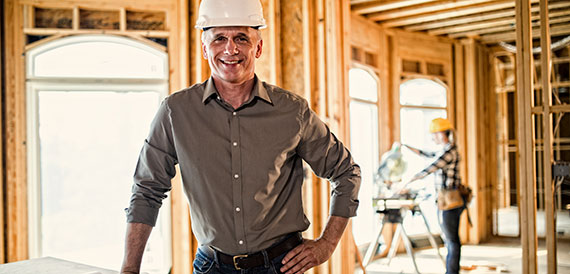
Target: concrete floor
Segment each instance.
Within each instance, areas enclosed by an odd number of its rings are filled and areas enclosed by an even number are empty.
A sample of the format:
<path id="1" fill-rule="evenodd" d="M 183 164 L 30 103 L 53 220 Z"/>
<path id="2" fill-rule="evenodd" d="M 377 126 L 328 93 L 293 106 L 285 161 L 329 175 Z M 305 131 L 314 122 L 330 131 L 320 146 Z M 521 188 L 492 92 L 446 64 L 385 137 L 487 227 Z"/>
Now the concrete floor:
<path id="1" fill-rule="evenodd" d="M 501 273 L 507 273 L 522 274 L 522 266 L 521 261 L 522 255 L 522 251 L 519 238 L 512 238 L 502 237 L 493 239 L 487 243 L 476 245 L 463 245 L 462 250 L 461 265 L 462 267 L 461 274 Z M 381 258 L 374 261 L 366 267 L 367 273 L 371 274 L 412 273 L 416 273 L 413 266 L 411 258 L 404 253 L 400 253 L 392 259 L 390 265 L 386 265 L 387 259 Z M 439 258 L 434 249 L 424 249 L 415 251 L 416 260 L 420 273 L 426 274 L 445 273 L 445 268 L 443 263 Z M 557 242 L 558 258 L 558 274 L 570 274 L 570 240 L 566 239 L 561 239 Z M 538 273 L 546 273 L 546 260 L 547 254 L 544 244 L 544 240 L 539 240 L 538 259 Z M 446 249 L 442 246 L 439 251 L 445 258 Z M 355 273 L 362 274 L 362 269 L 358 268 Z"/>

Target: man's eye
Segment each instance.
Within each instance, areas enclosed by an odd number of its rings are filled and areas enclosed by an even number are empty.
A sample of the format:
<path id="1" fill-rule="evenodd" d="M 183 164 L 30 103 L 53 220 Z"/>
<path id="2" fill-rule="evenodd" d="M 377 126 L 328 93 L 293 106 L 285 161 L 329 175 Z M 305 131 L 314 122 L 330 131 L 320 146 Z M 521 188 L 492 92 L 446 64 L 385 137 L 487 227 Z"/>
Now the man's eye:
<path id="1" fill-rule="evenodd" d="M 225 41 L 226 38 L 224 37 L 219 37 L 215 38 L 215 41 Z"/>

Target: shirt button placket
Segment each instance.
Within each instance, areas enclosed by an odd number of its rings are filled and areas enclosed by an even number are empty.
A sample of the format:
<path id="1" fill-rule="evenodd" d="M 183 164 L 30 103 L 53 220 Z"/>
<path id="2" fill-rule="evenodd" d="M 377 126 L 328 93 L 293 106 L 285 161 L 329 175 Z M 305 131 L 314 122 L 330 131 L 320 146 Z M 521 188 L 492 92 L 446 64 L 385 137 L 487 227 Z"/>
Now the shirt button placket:
<path id="1" fill-rule="evenodd" d="M 233 111 L 230 117 L 230 122 L 231 166 L 231 171 L 233 175 L 232 191 L 233 195 L 235 236 L 234 236 L 237 240 L 239 251 L 243 254 L 247 253 L 247 242 L 245 236 L 243 214 L 241 211 L 243 210 L 243 179 L 241 158 L 240 143 L 240 138 L 239 134 L 240 130 L 240 118 L 236 111 Z"/>

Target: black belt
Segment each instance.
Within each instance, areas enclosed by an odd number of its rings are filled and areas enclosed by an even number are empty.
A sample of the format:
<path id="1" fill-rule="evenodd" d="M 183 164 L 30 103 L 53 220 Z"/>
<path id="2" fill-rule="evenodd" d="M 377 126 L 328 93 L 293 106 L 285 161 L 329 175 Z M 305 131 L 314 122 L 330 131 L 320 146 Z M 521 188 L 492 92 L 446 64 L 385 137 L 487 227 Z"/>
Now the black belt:
<path id="1" fill-rule="evenodd" d="M 214 255 L 211 253 L 216 252 L 219 262 L 226 264 L 233 265 L 236 270 L 245 269 L 261 266 L 265 264 L 264 256 L 262 251 L 257 252 L 252 254 L 236 255 L 237 256 L 228 255 L 218 251 L 213 248 L 208 246 L 203 246 L 207 248 L 201 249 L 212 255 Z M 264 250 L 267 252 L 268 259 L 271 260 L 280 255 L 291 250 L 297 246 L 302 243 L 302 238 L 300 233 L 293 233 L 295 234 L 288 237 L 279 243 Z"/>

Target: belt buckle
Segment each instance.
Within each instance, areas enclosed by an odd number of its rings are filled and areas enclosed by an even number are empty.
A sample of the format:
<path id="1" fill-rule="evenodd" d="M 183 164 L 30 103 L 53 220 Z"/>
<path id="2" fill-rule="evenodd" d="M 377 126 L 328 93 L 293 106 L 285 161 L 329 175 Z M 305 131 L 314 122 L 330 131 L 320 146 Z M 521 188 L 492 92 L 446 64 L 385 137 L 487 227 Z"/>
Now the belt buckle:
<path id="1" fill-rule="evenodd" d="M 237 256 L 233 256 L 233 263 L 236 270 L 241 270 L 241 269 L 238 265 L 238 261 L 237 263 L 236 259 L 245 258 L 249 256 L 247 255 L 235 255 Z"/>

